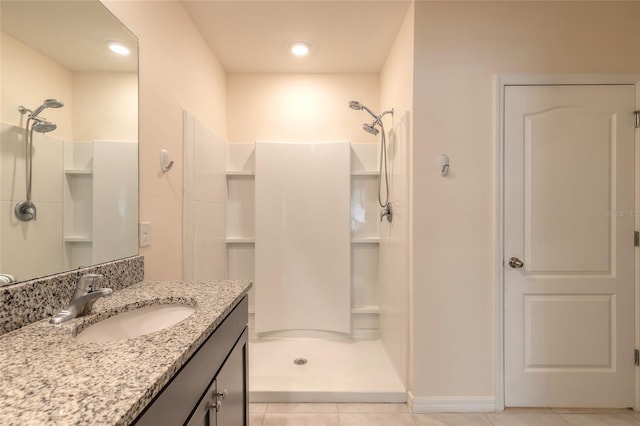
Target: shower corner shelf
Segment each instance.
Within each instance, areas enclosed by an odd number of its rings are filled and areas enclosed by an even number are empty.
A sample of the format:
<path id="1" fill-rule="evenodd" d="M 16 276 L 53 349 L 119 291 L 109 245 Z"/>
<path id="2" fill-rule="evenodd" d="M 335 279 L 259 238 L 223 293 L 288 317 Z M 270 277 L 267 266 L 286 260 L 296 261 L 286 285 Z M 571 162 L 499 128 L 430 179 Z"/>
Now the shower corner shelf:
<path id="1" fill-rule="evenodd" d="M 227 177 L 240 176 L 254 176 L 255 172 L 254 171 L 242 170 L 228 170 L 224 172 Z"/>
<path id="2" fill-rule="evenodd" d="M 352 244 L 379 244 L 380 240 L 378 237 L 369 237 L 367 238 L 352 238 L 351 241 Z"/>
<path id="3" fill-rule="evenodd" d="M 379 314 L 380 310 L 379 306 L 375 305 L 355 305 L 351 307 L 351 313 L 354 314 Z"/>
<path id="4" fill-rule="evenodd" d="M 234 237 L 228 237 L 224 239 L 227 244 L 252 244 L 256 243 L 254 238 Z"/>
<path id="5" fill-rule="evenodd" d="M 64 242 L 67 243 L 89 243 L 93 242 L 91 237 L 81 236 L 66 236 L 68 237 L 64 237 Z"/>
<path id="6" fill-rule="evenodd" d="M 94 172 L 90 169 L 66 169 L 65 168 L 64 173 L 68 175 L 92 175 L 93 173 Z"/>
<path id="7" fill-rule="evenodd" d="M 377 170 L 355 170 L 357 171 L 352 171 L 351 174 L 353 176 L 377 176 L 379 175 L 379 171 Z"/>

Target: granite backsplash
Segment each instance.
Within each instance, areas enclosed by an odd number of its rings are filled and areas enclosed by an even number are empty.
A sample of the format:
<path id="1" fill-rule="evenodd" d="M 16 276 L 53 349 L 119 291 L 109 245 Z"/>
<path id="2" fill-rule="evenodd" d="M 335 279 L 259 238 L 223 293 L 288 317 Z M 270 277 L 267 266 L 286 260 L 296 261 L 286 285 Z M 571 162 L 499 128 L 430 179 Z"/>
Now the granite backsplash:
<path id="1" fill-rule="evenodd" d="M 20 328 L 24 326 L 48 317 L 66 307 L 81 276 L 94 273 L 104 275 L 101 286 L 119 290 L 144 280 L 144 256 L 135 256 L 88 267 L 81 268 L 45 277 L 0 287 L 0 335 Z"/>

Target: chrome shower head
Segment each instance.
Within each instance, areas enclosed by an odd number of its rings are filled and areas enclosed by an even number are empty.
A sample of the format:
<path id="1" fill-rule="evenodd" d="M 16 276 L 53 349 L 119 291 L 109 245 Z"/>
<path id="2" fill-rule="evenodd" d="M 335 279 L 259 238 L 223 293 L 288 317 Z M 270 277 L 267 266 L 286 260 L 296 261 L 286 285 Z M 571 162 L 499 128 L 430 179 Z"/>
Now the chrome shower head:
<path id="1" fill-rule="evenodd" d="M 362 126 L 363 129 L 367 132 L 375 136 L 376 135 L 380 132 L 379 131 L 375 126 L 377 122 L 377 121 L 371 124 L 365 123 Z"/>
<path id="2" fill-rule="evenodd" d="M 29 117 L 35 117 L 46 108 L 60 108 L 64 106 L 63 102 L 57 99 L 48 99 L 44 100 L 44 101 L 42 105 L 41 105 L 30 113 Z"/>
<path id="3" fill-rule="evenodd" d="M 56 129 L 57 127 L 56 123 L 49 122 L 45 120 L 41 120 L 37 118 L 34 118 L 34 123 L 31 127 L 33 131 L 40 133 L 45 133 L 50 132 Z"/>
<path id="4" fill-rule="evenodd" d="M 60 108 L 64 106 L 64 103 L 58 99 L 47 99 L 44 101 L 44 105 L 49 108 Z"/>
<path id="5" fill-rule="evenodd" d="M 349 102 L 349 107 L 355 110 L 362 110 L 363 108 L 363 106 L 357 101 L 353 101 L 353 100 Z"/>
<path id="6" fill-rule="evenodd" d="M 364 110 L 368 112 L 373 118 L 377 119 L 380 117 L 379 116 L 375 114 L 375 113 L 365 106 L 359 102 L 357 101 L 350 101 L 349 103 L 349 107 L 355 110 Z"/>

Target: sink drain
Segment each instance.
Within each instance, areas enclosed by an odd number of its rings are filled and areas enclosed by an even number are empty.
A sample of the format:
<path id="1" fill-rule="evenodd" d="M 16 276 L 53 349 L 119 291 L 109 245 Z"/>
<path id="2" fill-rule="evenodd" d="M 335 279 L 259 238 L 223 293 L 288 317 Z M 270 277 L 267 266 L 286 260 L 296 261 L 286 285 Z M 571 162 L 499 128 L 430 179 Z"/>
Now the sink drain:
<path id="1" fill-rule="evenodd" d="M 303 365 L 307 364 L 308 360 L 305 358 L 297 358 L 293 361 L 295 365 Z"/>

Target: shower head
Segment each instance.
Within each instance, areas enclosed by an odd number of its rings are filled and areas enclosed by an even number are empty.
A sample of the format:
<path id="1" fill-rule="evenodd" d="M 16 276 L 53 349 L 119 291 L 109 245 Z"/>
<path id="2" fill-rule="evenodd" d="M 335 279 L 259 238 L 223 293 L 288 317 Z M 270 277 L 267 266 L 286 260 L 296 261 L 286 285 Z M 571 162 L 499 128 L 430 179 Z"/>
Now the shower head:
<path id="1" fill-rule="evenodd" d="M 357 101 L 353 101 L 353 100 L 349 102 L 349 107 L 355 110 L 362 110 L 363 108 L 363 106 Z"/>
<path id="2" fill-rule="evenodd" d="M 29 117 L 35 117 L 46 108 L 59 108 L 64 106 L 63 102 L 57 99 L 48 99 L 44 100 L 43 104 L 38 107 L 30 113 Z"/>
<path id="3" fill-rule="evenodd" d="M 376 119 L 380 118 L 368 108 L 357 101 L 350 101 L 349 103 L 349 107 L 355 110 L 363 110 L 367 111 L 370 115 Z"/>
<path id="4" fill-rule="evenodd" d="M 56 123 L 49 122 L 45 120 L 41 120 L 36 118 L 34 118 L 35 123 L 32 125 L 31 129 L 39 133 L 45 133 L 50 132 L 56 129 L 57 127 Z"/>
<path id="5" fill-rule="evenodd" d="M 380 132 L 379 131 L 375 126 L 377 122 L 377 121 L 371 124 L 365 123 L 362 126 L 363 129 L 367 132 L 375 136 L 376 135 Z"/>
<path id="6" fill-rule="evenodd" d="M 60 108 L 64 106 L 64 103 L 58 99 L 47 99 L 44 101 L 44 105 L 49 108 Z"/>

